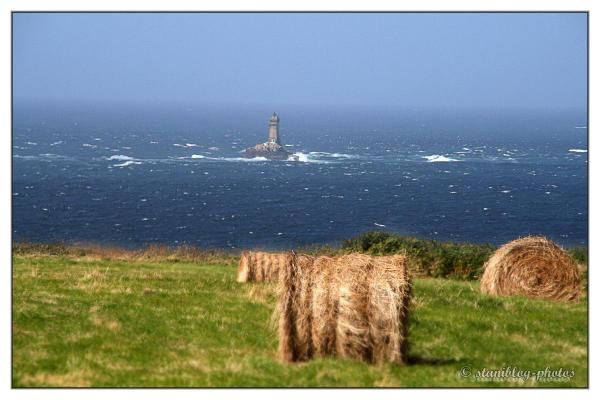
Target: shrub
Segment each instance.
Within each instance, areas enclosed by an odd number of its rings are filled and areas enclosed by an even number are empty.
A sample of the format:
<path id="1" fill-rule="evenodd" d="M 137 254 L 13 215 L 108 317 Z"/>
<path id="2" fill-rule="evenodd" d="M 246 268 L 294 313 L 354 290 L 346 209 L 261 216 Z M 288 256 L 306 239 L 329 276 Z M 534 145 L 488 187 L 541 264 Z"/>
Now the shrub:
<path id="1" fill-rule="evenodd" d="M 481 274 L 483 264 L 495 250 L 494 246 L 487 244 L 474 244 L 447 242 L 419 239 L 414 237 L 402 236 L 379 231 L 373 231 L 355 237 L 343 242 L 342 249 L 349 252 L 356 251 L 374 255 L 406 254 L 408 258 L 408 265 L 411 272 L 418 276 L 447 277 L 459 279 L 477 279 Z"/>

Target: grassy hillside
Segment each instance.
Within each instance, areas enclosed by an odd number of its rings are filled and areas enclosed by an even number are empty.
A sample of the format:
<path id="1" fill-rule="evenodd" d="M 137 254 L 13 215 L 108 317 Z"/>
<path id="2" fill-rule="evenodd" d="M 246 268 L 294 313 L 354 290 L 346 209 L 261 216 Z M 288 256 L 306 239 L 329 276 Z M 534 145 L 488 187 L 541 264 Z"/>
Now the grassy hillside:
<path id="1" fill-rule="evenodd" d="M 235 282 L 235 268 L 226 257 L 227 264 L 195 263 L 167 257 L 117 256 L 66 253 L 51 255 L 21 248 L 13 257 L 13 386 L 287 386 L 409 386 L 587 386 L 587 299 L 578 304 L 566 304 L 520 298 L 493 298 L 479 294 L 478 283 L 429 278 L 415 279 L 410 332 L 410 364 L 405 366 L 373 366 L 348 360 L 319 359 L 297 365 L 281 364 L 276 357 L 277 339 L 271 317 L 275 301 L 271 284 L 239 284 Z M 492 368 L 515 367 L 523 370 L 564 369 L 576 371 L 569 382 L 537 382 L 532 378 L 526 381 L 485 382 L 474 379 L 473 374 L 482 367 Z M 460 377 L 462 367 L 469 367 L 472 376 Z"/>

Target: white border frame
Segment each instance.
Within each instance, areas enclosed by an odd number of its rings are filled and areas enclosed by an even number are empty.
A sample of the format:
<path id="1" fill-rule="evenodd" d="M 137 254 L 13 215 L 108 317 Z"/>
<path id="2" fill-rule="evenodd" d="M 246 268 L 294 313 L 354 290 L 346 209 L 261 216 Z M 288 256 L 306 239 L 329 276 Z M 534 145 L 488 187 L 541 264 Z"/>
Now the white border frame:
<path id="1" fill-rule="evenodd" d="M 507 397 L 524 398 L 540 398 L 589 397 L 598 390 L 592 374 L 596 371 L 598 330 L 594 311 L 598 309 L 597 295 L 593 294 L 589 297 L 590 316 L 589 327 L 590 390 L 548 389 L 533 390 L 527 389 L 494 390 L 484 389 L 383 389 L 352 390 L 338 389 L 302 391 L 296 390 L 240 390 L 207 389 L 201 391 L 176 389 L 144 390 L 90 389 L 83 391 L 76 389 L 11 389 L 11 312 L 11 241 L 11 135 L 11 11 L 18 11 L 589 11 L 589 121 L 588 125 L 590 156 L 595 155 L 596 140 L 589 129 L 595 127 L 594 118 L 598 109 L 593 101 L 599 85 L 590 71 L 598 71 L 598 44 L 596 40 L 596 27 L 600 26 L 600 2 L 592 0 L 454 0 L 407 0 L 403 1 L 377 0 L 366 1 L 354 0 L 289 0 L 285 1 L 265 0 L 223 0 L 219 1 L 163 0 L 53 0 L 2 0 L 0 4 L 0 85 L 2 92 L 0 99 L 1 181 L 0 194 L 2 222 L 0 230 L 0 249 L 3 261 L 0 276 L 0 388 L 4 393 L 3 398 L 36 399 L 43 397 L 63 400 L 84 398 L 95 399 L 107 397 L 122 398 L 138 397 L 146 399 L 162 399 L 168 396 L 175 396 L 179 399 L 195 398 L 207 396 L 222 398 L 240 396 L 260 399 L 285 397 L 290 400 L 307 397 L 324 397 L 343 396 L 349 398 L 362 398 L 373 395 L 396 400 L 400 397 L 415 399 L 428 398 L 435 394 L 447 398 L 483 398 L 490 399 Z M 600 167 L 590 158 L 589 163 L 589 236 L 590 261 L 593 265 L 600 255 L 600 243 L 597 236 L 598 218 L 593 205 L 600 201 L 600 195 L 596 179 Z M 594 266 L 590 266 L 590 287 L 595 287 Z"/>

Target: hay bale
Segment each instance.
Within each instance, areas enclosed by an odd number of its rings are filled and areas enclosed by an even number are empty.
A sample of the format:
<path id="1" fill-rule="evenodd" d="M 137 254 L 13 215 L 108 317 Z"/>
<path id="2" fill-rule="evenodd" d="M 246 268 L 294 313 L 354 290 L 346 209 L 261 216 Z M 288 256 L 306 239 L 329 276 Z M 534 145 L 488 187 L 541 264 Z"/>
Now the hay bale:
<path id="1" fill-rule="evenodd" d="M 312 356 L 312 341 L 309 339 L 312 325 L 312 314 L 307 306 L 311 274 L 314 258 L 309 256 L 292 253 L 288 256 L 286 265 L 280 270 L 278 292 L 278 305 L 277 309 L 279 322 L 279 352 L 282 359 L 289 362 L 306 360 Z"/>
<path id="2" fill-rule="evenodd" d="M 511 241 L 499 248 L 484 265 L 484 272 L 481 279 L 481 291 L 487 294 L 500 296 L 521 295 L 530 297 L 566 301 L 578 301 L 580 294 L 580 274 L 576 264 L 569 254 L 553 242 L 544 237 L 532 236 Z"/>
<path id="3" fill-rule="evenodd" d="M 287 261 L 288 253 L 273 253 L 254 251 L 243 251 L 240 256 L 236 280 L 239 282 L 277 281 L 280 269 Z"/>
<path id="4" fill-rule="evenodd" d="M 261 282 L 265 280 L 265 270 L 269 269 L 268 262 L 268 254 L 261 252 L 255 252 L 254 255 L 255 277 L 254 281 Z"/>
<path id="5" fill-rule="evenodd" d="M 322 356 L 335 353 L 336 347 L 336 324 L 338 313 L 338 305 L 336 298 L 338 292 L 337 283 L 335 279 L 335 269 L 330 266 L 334 261 L 332 257 L 319 257 L 314 261 L 313 268 L 312 312 L 319 317 L 312 323 L 311 337 L 315 356 Z"/>
<path id="6" fill-rule="evenodd" d="M 274 260 L 273 263 L 274 267 L 270 268 L 269 281 L 277 282 L 279 277 L 279 271 L 287 265 L 290 254 L 289 252 L 282 252 L 280 253 L 273 253 Z"/>
<path id="7" fill-rule="evenodd" d="M 373 343 L 373 357 L 376 361 L 381 359 L 391 362 L 405 362 L 408 354 L 408 325 L 407 320 L 410 301 L 410 279 L 406 258 L 397 256 L 390 257 L 389 261 L 384 259 L 377 259 L 380 265 L 373 269 L 370 279 L 368 313 L 371 317 L 369 321 L 371 335 L 379 339 Z"/>
<path id="8" fill-rule="evenodd" d="M 359 254 L 354 254 L 338 257 L 318 257 L 314 259 L 308 256 L 292 254 L 288 259 L 287 265 L 281 269 L 278 292 L 279 336 L 279 352 L 282 359 L 290 362 L 307 360 L 316 356 L 335 355 L 375 363 L 386 362 L 405 363 L 407 354 L 407 321 L 411 287 L 404 256 L 376 257 Z"/>
<path id="9" fill-rule="evenodd" d="M 241 256 L 240 254 L 240 259 L 237 272 L 237 279 L 236 277 L 237 282 L 247 282 L 252 280 L 250 276 L 251 272 L 250 266 L 250 262 L 251 253 L 247 251 L 242 251 Z"/>
<path id="10" fill-rule="evenodd" d="M 334 285 L 337 286 L 337 303 L 338 313 L 336 326 L 336 353 L 341 356 L 366 361 L 370 361 L 372 357 L 372 346 L 370 346 L 369 317 L 368 312 L 369 303 L 370 275 L 373 265 L 368 261 L 362 262 L 365 257 L 357 255 L 353 257 L 345 257 L 344 265 L 335 265 Z"/>

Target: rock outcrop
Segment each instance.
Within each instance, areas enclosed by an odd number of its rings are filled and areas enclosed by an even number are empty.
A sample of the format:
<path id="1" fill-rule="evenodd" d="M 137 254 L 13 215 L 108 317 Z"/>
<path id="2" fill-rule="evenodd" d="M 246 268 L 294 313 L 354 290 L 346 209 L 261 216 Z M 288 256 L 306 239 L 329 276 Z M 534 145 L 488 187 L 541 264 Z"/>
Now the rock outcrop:
<path id="1" fill-rule="evenodd" d="M 252 147 L 245 149 L 243 155 L 248 158 L 263 157 L 272 160 L 287 160 L 291 154 L 281 145 L 277 143 L 273 142 L 265 142 L 267 143 L 258 144 Z"/>

